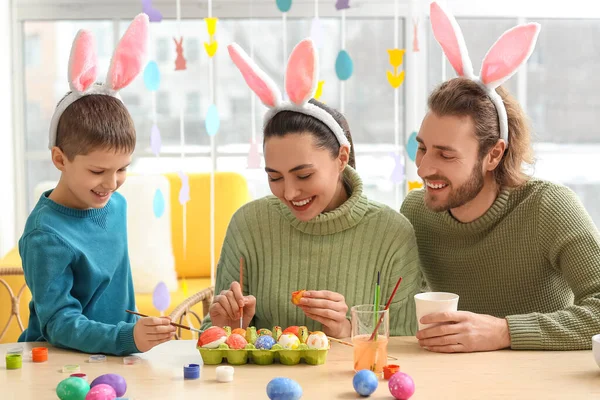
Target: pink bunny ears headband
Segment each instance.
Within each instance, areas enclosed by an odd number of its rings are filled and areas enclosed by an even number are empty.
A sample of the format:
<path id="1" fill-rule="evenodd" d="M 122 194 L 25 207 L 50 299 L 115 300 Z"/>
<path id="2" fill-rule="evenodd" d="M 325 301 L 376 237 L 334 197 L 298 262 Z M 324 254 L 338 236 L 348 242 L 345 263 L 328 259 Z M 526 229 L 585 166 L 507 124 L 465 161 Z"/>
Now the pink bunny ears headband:
<path id="1" fill-rule="evenodd" d="M 324 123 L 334 134 L 341 146 L 351 146 L 342 128 L 328 112 L 308 102 L 314 96 L 318 83 L 318 61 L 315 46 L 311 39 L 305 39 L 294 48 L 289 58 L 285 75 L 285 87 L 289 100 L 284 102 L 280 91 L 276 84 L 262 71 L 238 45 L 234 43 L 228 46 L 229 56 L 240 71 L 249 87 L 256 93 L 264 105 L 270 108 L 264 117 L 264 125 L 280 111 L 293 111 L 314 117 Z"/>
<path id="2" fill-rule="evenodd" d="M 458 75 L 477 82 L 486 92 L 495 106 L 499 117 L 500 137 L 508 143 L 508 126 L 507 113 L 502 99 L 495 89 L 510 78 L 529 58 L 535 46 L 540 29 L 540 25 L 536 23 L 523 24 L 506 31 L 493 45 L 484 58 L 479 76 L 473 75 L 473 68 L 461 30 L 454 17 L 435 1 L 430 4 L 430 19 L 434 35 L 452 66 Z"/>
<path id="3" fill-rule="evenodd" d="M 104 85 L 96 82 L 98 65 L 94 39 L 91 33 L 86 30 L 80 30 L 75 37 L 70 54 L 68 73 L 69 86 L 71 91 L 59 102 L 52 117 L 49 134 L 49 149 L 56 145 L 57 128 L 61 116 L 68 106 L 83 96 L 94 94 L 106 95 L 119 98 L 118 92 L 132 82 L 142 69 L 145 61 L 147 49 L 149 20 L 148 15 L 141 13 L 134 19 L 119 42 L 114 52 Z"/>

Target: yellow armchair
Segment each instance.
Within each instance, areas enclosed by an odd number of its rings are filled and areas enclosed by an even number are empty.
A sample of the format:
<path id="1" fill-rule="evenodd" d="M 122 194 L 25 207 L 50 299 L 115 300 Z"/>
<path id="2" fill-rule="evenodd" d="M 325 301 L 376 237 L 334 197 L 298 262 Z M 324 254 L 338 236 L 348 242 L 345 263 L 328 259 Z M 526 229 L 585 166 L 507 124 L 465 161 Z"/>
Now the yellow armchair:
<path id="1" fill-rule="evenodd" d="M 183 209 L 178 200 L 181 182 L 178 174 L 165 174 L 170 184 L 171 222 L 171 236 L 176 270 L 178 277 L 178 291 L 170 293 L 171 300 L 169 309 L 164 312 L 166 316 L 188 297 L 211 286 L 210 241 L 210 174 L 202 173 L 189 173 L 190 200 L 187 204 L 187 213 L 186 224 L 187 238 L 186 255 L 183 254 Z M 31 299 L 31 294 L 28 288 L 21 289 L 25 283 L 22 273 L 21 262 L 17 248 L 13 248 L 0 262 L 0 343 L 15 342 L 22 330 L 15 316 L 9 319 L 16 307 L 24 328 L 27 326 L 29 315 L 28 305 Z M 246 180 L 241 174 L 228 172 L 215 173 L 215 263 L 219 259 L 221 248 L 230 219 L 236 210 L 251 199 Z M 136 293 L 136 303 L 139 313 L 157 315 L 157 311 L 153 306 L 151 293 Z M 202 302 L 191 309 L 202 317 Z M 13 306 L 12 295 L 16 296 L 22 290 L 17 306 Z M 189 338 L 189 331 L 183 331 L 183 338 Z M 188 286 L 184 293 L 183 278 Z M 197 243 L 208 243 L 204 246 L 198 246 Z"/>

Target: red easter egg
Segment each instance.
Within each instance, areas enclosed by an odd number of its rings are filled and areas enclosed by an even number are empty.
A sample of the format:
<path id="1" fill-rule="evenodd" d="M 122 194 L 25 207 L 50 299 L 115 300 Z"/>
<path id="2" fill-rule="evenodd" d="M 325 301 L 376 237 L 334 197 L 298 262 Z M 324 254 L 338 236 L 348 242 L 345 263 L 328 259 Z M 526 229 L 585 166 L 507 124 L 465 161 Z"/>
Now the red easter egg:
<path id="1" fill-rule="evenodd" d="M 201 334 L 198 340 L 197 347 L 205 347 L 211 343 L 219 341 L 224 342 L 223 338 L 228 336 L 225 330 L 219 327 L 211 327 L 205 331 Z M 216 347 L 219 345 L 215 346 Z"/>
<path id="2" fill-rule="evenodd" d="M 245 338 L 239 334 L 232 333 L 228 338 L 227 337 L 226 343 L 230 348 L 231 349 L 239 350 L 240 349 L 244 349 L 244 347 L 248 344 Z"/>
<path id="3" fill-rule="evenodd" d="M 299 335 L 299 326 L 289 326 L 291 327 L 287 327 L 282 333 L 284 334 L 289 333 L 293 334 L 297 336 Z"/>
<path id="4" fill-rule="evenodd" d="M 413 379 L 408 375 L 402 372 L 396 372 L 390 379 L 388 385 L 390 392 L 395 399 L 402 400 L 407 400 L 414 394 L 415 390 L 415 385 Z"/>

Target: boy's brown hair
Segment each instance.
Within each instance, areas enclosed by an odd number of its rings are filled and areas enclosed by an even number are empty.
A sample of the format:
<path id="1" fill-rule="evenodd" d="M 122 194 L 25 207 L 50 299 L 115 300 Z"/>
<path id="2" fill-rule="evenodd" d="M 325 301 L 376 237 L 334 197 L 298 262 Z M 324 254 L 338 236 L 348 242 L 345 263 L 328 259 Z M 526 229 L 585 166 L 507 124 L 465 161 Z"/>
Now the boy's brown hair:
<path id="1" fill-rule="evenodd" d="M 85 155 L 96 150 L 111 150 L 130 153 L 134 151 L 136 143 L 136 136 L 135 127 L 131 116 L 123 103 L 117 98 L 111 96 L 94 94 L 84 96 L 77 100 L 67 107 L 60 118 L 57 129 L 56 144 L 71 162 L 77 155 Z"/>

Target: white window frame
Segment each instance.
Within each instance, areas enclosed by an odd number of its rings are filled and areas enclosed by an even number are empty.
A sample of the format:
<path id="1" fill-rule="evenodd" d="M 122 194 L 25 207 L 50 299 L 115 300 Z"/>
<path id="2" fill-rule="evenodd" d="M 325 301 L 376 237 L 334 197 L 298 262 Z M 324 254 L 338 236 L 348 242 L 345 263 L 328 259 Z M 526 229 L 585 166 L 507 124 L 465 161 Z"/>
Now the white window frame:
<path id="1" fill-rule="evenodd" d="M 24 43 L 22 26 L 25 21 L 76 20 L 100 19 L 113 21 L 115 41 L 119 38 L 119 24 L 121 20 L 128 20 L 141 11 L 140 1 L 108 0 L 93 2 L 85 0 L 13 0 L 11 9 L 12 57 L 12 126 L 13 168 L 0 173 L 3 178 L 10 179 L 12 174 L 15 189 L 7 193 L 5 201 L 9 208 L 3 208 L 3 213 L 11 213 L 10 204 L 14 204 L 14 219 L 0 225 L 0 237 L 13 239 L 20 236 L 28 213 L 27 206 L 26 160 L 47 159 L 49 153 L 41 151 L 25 152 L 23 50 Z M 570 0 L 567 5 L 564 1 L 532 0 L 505 0 L 498 2 L 483 0 L 438 0 L 450 7 L 455 17 L 514 18 L 520 21 L 539 18 L 582 19 L 600 18 L 600 4 L 586 0 Z M 212 0 L 214 16 L 225 19 L 236 18 L 277 18 L 282 16 L 272 0 Z M 421 118 L 425 108 L 427 85 L 427 72 L 418 75 L 410 71 L 411 65 L 406 64 L 407 80 L 402 95 L 410 91 L 411 101 L 405 103 L 404 131 L 406 136 Z M 351 8 L 347 11 L 347 18 L 394 17 L 394 0 L 351 0 Z M 429 0 L 399 0 L 399 17 L 410 22 L 414 16 L 424 21 L 428 14 Z M 201 19 L 207 16 L 207 0 L 181 0 L 181 14 L 186 18 Z M 310 18 L 314 16 L 315 0 L 295 0 L 288 18 Z M 421 54 L 419 65 L 412 65 L 415 71 L 427 71 L 427 42 L 424 35 L 429 33 L 427 24 L 419 24 Z M 174 0 L 154 0 L 153 5 L 160 9 L 165 19 L 176 18 Z M 339 17 L 340 13 L 334 8 L 332 0 L 321 0 L 319 6 L 319 17 Z M 516 78 L 518 83 L 517 98 L 524 105 L 527 89 L 526 73 L 522 69 Z M 412 23 L 404 23 L 404 39 L 407 44 L 412 34 Z M 6 250 L 7 239 L 0 241 L 0 257 Z M 195 154 L 210 154 L 208 150 Z M 227 151 L 216 156 L 228 156 Z M 6 143 L 11 144 L 10 138 Z"/>

